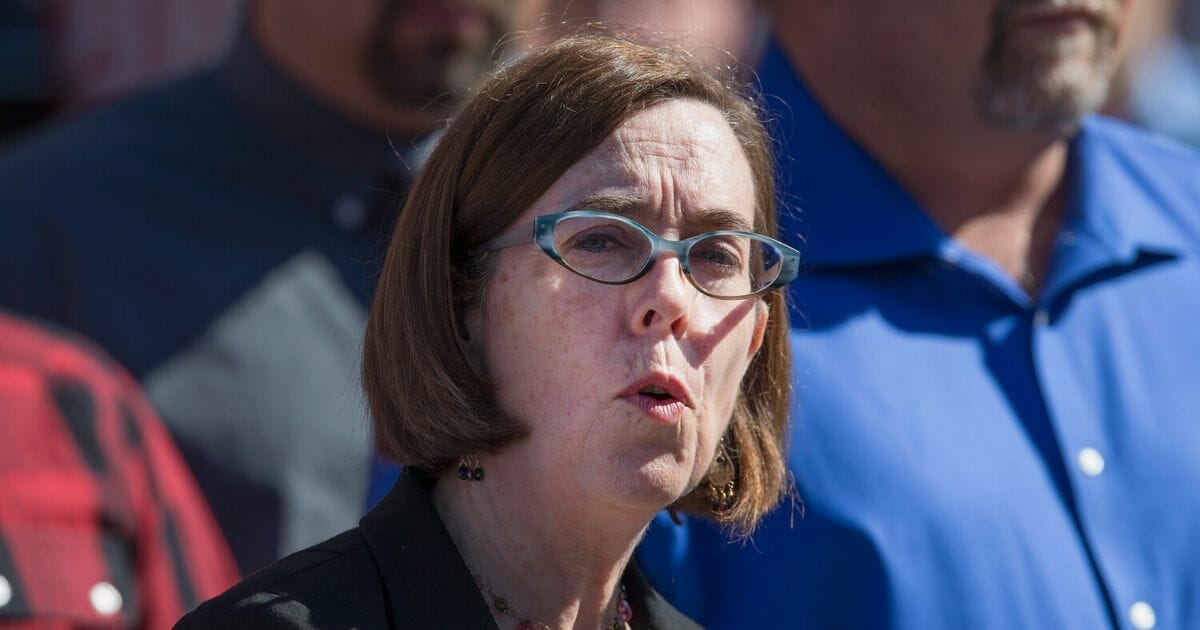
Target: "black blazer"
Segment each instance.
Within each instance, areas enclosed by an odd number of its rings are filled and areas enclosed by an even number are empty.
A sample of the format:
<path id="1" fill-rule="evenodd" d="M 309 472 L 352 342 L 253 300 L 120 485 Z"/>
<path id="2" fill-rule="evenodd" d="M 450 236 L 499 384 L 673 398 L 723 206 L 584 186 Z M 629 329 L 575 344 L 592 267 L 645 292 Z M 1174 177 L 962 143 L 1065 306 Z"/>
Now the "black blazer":
<path id="1" fill-rule="evenodd" d="M 407 472 L 383 501 L 360 521 L 360 526 L 280 560 L 246 578 L 230 590 L 200 606 L 177 622 L 176 629 L 219 628 L 488 628 L 496 628 L 489 609 L 428 496 L 431 482 Z M 634 611 L 632 628 L 698 628 L 654 591 L 632 563 L 624 575 L 627 597 Z"/>

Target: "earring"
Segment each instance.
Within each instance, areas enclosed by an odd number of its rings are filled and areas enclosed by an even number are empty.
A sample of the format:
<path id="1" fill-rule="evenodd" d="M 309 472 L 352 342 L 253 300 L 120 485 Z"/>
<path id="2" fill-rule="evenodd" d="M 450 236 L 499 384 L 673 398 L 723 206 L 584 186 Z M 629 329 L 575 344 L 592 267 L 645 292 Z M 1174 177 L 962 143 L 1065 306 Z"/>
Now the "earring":
<path id="1" fill-rule="evenodd" d="M 481 481 L 484 476 L 483 468 L 480 466 L 477 455 L 467 455 L 460 457 L 459 461 L 458 476 L 460 480 L 476 481 Z"/>
<path id="2" fill-rule="evenodd" d="M 726 438 L 721 436 L 716 453 L 714 466 L 708 478 L 710 509 L 715 516 L 724 516 L 736 501 L 736 489 L 735 485 L 736 471 L 728 451 Z"/>

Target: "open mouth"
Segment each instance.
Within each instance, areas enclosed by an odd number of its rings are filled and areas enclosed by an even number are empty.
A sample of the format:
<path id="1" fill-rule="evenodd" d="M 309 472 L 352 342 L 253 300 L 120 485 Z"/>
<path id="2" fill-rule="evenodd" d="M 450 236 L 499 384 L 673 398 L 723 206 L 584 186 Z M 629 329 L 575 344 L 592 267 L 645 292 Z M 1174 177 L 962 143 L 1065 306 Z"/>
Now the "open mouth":
<path id="1" fill-rule="evenodd" d="M 690 395 L 683 383 L 673 377 L 665 375 L 652 375 L 629 388 L 621 397 L 622 398 L 654 420 L 668 424 L 673 424 L 681 420 L 686 409 L 692 406 Z"/>
<path id="2" fill-rule="evenodd" d="M 663 401 L 674 400 L 675 398 L 672 394 L 661 387 L 657 386 L 650 386 L 641 389 L 638 393 L 642 395 L 647 396 L 659 401 Z"/>

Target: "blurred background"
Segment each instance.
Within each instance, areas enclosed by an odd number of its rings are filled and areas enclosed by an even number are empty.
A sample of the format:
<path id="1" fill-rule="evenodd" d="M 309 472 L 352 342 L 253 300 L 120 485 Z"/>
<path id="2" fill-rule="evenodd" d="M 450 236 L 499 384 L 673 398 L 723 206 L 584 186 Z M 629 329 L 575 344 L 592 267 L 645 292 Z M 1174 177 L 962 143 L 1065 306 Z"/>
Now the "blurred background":
<path id="1" fill-rule="evenodd" d="M 215 61 L 228 51 L 242 15 L 242 0 L 0 0 L 0 103 L 4 136 L 38 123 L 46 123 L 74 115 L 154 82 L 164 80 Z M 752 0 L 669 0 L 646 3 L 629 0 L 541 0 L 523 3 L 517 22 L 524 27 L 515 36 L 521 46 L 535 46 L 584 24 L 599 20 L 643 30 L 662 41 L 686 47 L 713 64 L 728 64 L 734 59 L 752 62 L 767 33 L 766 19 Z"/>
<path id="2" fill-rule="evenodd" d="M 242 15 L 242 0 L 0 0 L 0 142 L 18 130 L 72 116 L 153 82 L 164 80 L 213 62 L 227 52 Z M 1156 0 L 1134 3 L 1125 56 L 1106 112 L 1194 144 L 1200 144 L 1200 5 L 1196 0 Z M 751 69 L 769 31 L 765 15 L 755 0 L 539 0 L 524 6 L 523 31 L 514 36 L 525 46 L 536 45 L 595 19 L 641 29 L 662 41 L 687 47 L 710 63 L 721 65 L 736 59 Z"/>

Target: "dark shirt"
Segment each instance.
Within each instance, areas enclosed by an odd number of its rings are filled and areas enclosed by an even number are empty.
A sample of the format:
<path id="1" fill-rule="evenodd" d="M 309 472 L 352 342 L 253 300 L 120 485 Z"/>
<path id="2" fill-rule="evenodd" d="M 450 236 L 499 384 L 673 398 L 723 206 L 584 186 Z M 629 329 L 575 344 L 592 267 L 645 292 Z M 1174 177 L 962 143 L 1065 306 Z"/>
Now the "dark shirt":
<path id="1" fill-rule="evenodd" d="M 218 628 L 496 628 L 484 599 L 429 497 L 430 482 L 412 473 L 404 473 L 384 500 L 361 520 L 360 527 L 292 555 L 247 578 L 242 583 L 183 618 L 176 627 L 180 630 Z M 693 628 L 698 627 L 669 606 L 647 583 L 632 563 L 622 578 L 633 613 L 632 628 Z"/>
<path id="2" fill-rule="evenodd" d="M 32 624 L 38 627 L 165 628 L 197 603 L 225 589 L 237 579 L 236 568 L 208 508 L 167 433 L 130 376 L 90 344 L 69 334 L 54 332 L 0 313 L 0 474 L 0 623 Z"/>
<path id="3" fill-rule="evenodd" d="M 275 68 L 244 32 L 230 56 L 217 66 L 140 93 L 39 135 L 0 154 L 0 304 L 83 332 L 130 367 L 160 411 L 212 505 L 244 572 L 355 525 L 364 504 L 373 449 L 358 380 L 359 350 L 371 289 L 409 169 L 396 151 L 413 160 L 418 150 L 410 141 L 360 127 L 313 97 Z"/>

